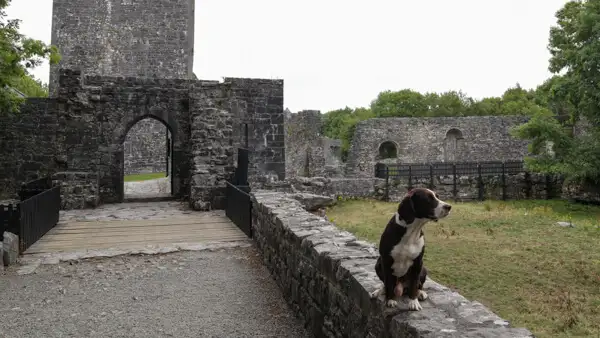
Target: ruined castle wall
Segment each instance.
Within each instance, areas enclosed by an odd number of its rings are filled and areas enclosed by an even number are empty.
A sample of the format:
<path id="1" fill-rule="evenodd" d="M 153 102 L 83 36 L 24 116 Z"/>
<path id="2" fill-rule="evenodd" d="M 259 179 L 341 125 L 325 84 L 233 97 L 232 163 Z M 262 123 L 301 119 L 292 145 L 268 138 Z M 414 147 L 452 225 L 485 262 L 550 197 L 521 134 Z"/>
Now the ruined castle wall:
<path id="1" fill-rule="evenodd" d="M 286 135 L 286 176 L 289 177 L 301 176 L 306 177 L 323 176 L 325 163 L 324 143 L 320 133 L 322 120 L 320 111 L 312 110 L 305 110 L 294 114 L 289 114 L 285 121 Z"/>
<path id="2" fill-rule="evenodd" d="M 25 101 L 19 114 L 0 114 L 0 195 L 11 195 L 15 194 L 20 183 L 42 177 L 53 173 L 60 168 L 60 157 L 57 153 L 59 149 L 57 135 L 59 128 L 58 105 L 57 100 L 45 98 L 32 98 Z"/>
<path id="3" fill-rule="evenodd" d="M 396 147 L 397 153 L 396 158 L 386 160 L 387 162 L 406 163 L 496 161 L 509 160 L 521 160 L 528 153 L 526 140 L 519 140 L 510 136 L 510 129 L 525 122 L 529 119 L 524 116 L 473 116 L 470 117 L 386 118 L 375 118 L 360 122 L 357 126 L 349 153 L 346 170 L 348 176 L 365 177 L 370 177 L 374 175 L 374 166 L 380 160 L 379 151 L 380 145 L 385 142 L 391 142 Z"/>
<path id="4" fill-rule="evenodd" d="M 167 138 L 168 129 L 164 124 L 155 119 L 149 118 L 140 121 L 132 127 L 128 133 L 124 143 L 124 171 L 126 175 L 142 173 L 155 173 L 166 172 L 167 168 Z"/>
<path id="5" fill-rule="evenodd" d="M 312 110 L 305 110 L 294 114 L 289 112 L 286 116 L 285 125 L 286 132 L 285 136 L 286 144 L 286 177 L 338 177 L 343 175 L 343 165 L 341 161 L 341 141 L 327 138 L 321 134 L 322 120 L 322 115 L 320 111 Z"/>
<path id="6" fill-rule="evenodd" d="M 70 187 L 85 181 L 89 188 L 84 196 L 75 196 L 72 205 L 86 206 L 96 203 L 110 203 L 121 202 L 124 196 L 123 185 L 126 139 L 130 131 L 148 121 L 159 121 L 171 131 L 172 190 L 175 197 L 189 197 L 191 205 L 203 209 L 223 208 L 224 204 L 225 180 L 230 179 L 235 167 L 236 148 L 247 144 L 252 155 L 250 159 L 250 174 L 257 178 L 270 174 L 285 179 L 285 160 L 283 134 L 283 81 L 278 80 L 226 78 L 224 82 L 123 77 L 85 76 L 79 70 L 61 70 L 59 96 L 55 99 L 32 99 L 18 116 L 0 116 L 0 125 L 6 132 L 1 134 L 0 155 L 5 160 L 0 163 L 0 180 L 10 182 L 20 178 L 35 178 L 42 173 L 57 174 L 56 180 L 63 181 Z M 239 130 L 246 125 L 248 133 Z"/>
<path id="7" fill-rule="evenodd" d="M 285 165 L 286 159 L 284 133 L 284 84 L 282 80 L 237 78 L 225 78 L 222 87 L 227 90 L 227 101 L 220 106 L 225 110 L 230 111 L 234 115 L 232 144 L 235 149 L 247 142 L 251 153 L 249 172 L 249 179 L 260 180 L 266 175 L 275 176 L 282 181 L 285 177 Z M 244 131 L 247 126 L 247 140 L 244 141 L 245 135 Z M 209 97 L 208 101 L 215 101 Z"/>
<path id="8" fill-rule="evenodd" d="M 163 78 L 193 78 L 194 16 L 195 0 L 53 0 L 53 18 L 51 43 L 59 48 L 62 58 L 60 64 L 51 66 L 49 88 L 51 97 L 56 95 L 59 68 L 78 69 L 89 75 L 121 76 Z"/>

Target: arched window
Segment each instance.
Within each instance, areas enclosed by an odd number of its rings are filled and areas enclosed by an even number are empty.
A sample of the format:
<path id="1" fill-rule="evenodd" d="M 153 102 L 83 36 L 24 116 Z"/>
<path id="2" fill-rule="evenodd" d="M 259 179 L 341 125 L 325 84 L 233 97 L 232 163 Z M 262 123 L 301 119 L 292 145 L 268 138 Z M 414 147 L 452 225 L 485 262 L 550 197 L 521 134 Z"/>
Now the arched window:
<path id="1" fill-rule="evenodd" d="M 397 148 L 395 143 L 390 141 L 385 141 L 379 146 L 378 153 L 378 159 L 384 159 L 397 158 L 398 154 L 397 153 Z"/>
<path id="2" fill-rule="evenodd" d="M 444 158 L 446 162 L 453 162 L 459 160 L 462 149 L 463 148 L 464 140 L 462 132 L 458 129 L 452 127 L 446 134 L 444 141 Z"/>

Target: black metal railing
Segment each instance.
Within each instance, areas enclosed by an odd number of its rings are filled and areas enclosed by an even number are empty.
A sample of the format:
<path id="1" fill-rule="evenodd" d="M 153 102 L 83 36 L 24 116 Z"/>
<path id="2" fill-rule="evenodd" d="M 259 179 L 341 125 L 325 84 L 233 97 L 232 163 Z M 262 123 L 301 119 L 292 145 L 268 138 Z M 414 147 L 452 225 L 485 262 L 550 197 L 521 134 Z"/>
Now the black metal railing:
<path id="1" fill-rule="evenodd" d="M 226 181 L 226 216 L 251 239 L 252 237 L 252 218 L 251 214 L 252 210 L 252 203 L 250 193 L 250 186 L 236 186 Z"/>
<path id="2" fill-rule="evenodd" d="M 240 186 L 248 186 L 248 173 L 250 152 L 248 149 L 242 148 L 238 148 L 238 155 L 237 166 L 233 178 L 231 182 L 233 185 Z"/>
<path id="3" fill-rule="evenodd" d="M 20 214 L 20 251 L 23 252 L 36 242 L 57 224 L 59 220 L 59 214 L 61 202 L 60 187 L 57 186 L 42 192 L 23 201 L 19 204 Z"/>
<path id="4" fill-rule="evenodd" d="M 18 193 L 20 201 L 8 204 L 0 205 L 0 234 L 7 230 L 19 236 L 19 250 L 21 254 L 26 250 L 44 235 L 58 223 L 61 203 L 60 186 L 52 187 L 52 182 L 50 177 L 28 182 L 23 184 Z"/>
<path id="5" fill-rule="evenodd" d="M 18 203 L 12 204 L 0 204 L 0 239 L 2 238 L 2 234 L 6 231 L 16 234 L 20 231 L 20 213 Z"/>
<path id="6" fill-rule="evenodd" d="M 51 177 L 45 177 L 39 179 L 27 182 L 22 184 L 19 191 L 19 196 L 21 201 L 23 201 L 42 192 L 52 188 L 52 182 Z"/>
<path id="7" fill-rule="evenodd" d="M 484 200 L 485 190 L 484 177 L 491 176 L 499 176 L 502 196 L 503 201 L 507 199 L 507 184 L 506 179 L 507 175 L 511 175 L 524 174 L 524 179 L 526 184 L 525 193 L 527 198 L 531 198 L 532 190 L 531 174 L 525 168 L 523 161 L 489 161 L 487 162 L 465 162 L 449 163 L 445 162 L 429 163 L 399 164 L 393 164 L 377 163 L 375 167 L 375 177 L 385 179 L 385 198 L 389 199 L 390 180 L 406 179 L 406 189 L 412 189 L 414 180 L 419 179 L 422 183 L 425 178 L 429 189 L 436 189 L 434 177 L 451 177 L 452 181 L 452 192 L 453 198 L 457 199 L 459 186 L 458 181 L 461 176 L 466 176 L 477 179 L 478 200 Z M 550 176 L 545 176 L 545 183 L 546 199 L 554 198 L 554 187 L 553 182 Z"/>
<path id="8" fill-rule="evenodd" d="M 249 237 L 252 238 L 252 203 L 250 193 L 251 189 L 248 182 L 248 172 L 250 153 L 249 149 L 238 148 L 238 155 L 237 166 L 230 180 L 226 182 L 226 216 Z"/>

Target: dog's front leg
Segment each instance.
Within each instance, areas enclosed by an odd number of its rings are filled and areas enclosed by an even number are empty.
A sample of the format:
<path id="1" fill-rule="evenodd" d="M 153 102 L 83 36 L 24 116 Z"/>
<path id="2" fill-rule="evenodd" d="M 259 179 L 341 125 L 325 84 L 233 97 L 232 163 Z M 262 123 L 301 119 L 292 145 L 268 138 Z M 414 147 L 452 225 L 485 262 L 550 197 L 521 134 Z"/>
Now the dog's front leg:
<path id="1" fill-rule="evenodd" d="M 389 257 L 382 257 L 382 264 L 384 280 L 385 299 L 387 307 L 396 307 L 398 303 L 395 299 L 395 289 L 398 282 L 398 278 L 393 275 L 393 268 L 392 270 L 393 258 Z"/>
<path id="2" fill-rule="evenodd" d="M 421 253 L 415 260 L 413 264 L 407 273 L 408 285 L 408 295 L 409 299 L 408 306 L 409 310 L 418 311 L 422 310 L 422 307 L 418 300 L 423 300 L 427 298 L 427 296 L 419 287 L 421 274 L 423 266 L 423 254 Z"/>

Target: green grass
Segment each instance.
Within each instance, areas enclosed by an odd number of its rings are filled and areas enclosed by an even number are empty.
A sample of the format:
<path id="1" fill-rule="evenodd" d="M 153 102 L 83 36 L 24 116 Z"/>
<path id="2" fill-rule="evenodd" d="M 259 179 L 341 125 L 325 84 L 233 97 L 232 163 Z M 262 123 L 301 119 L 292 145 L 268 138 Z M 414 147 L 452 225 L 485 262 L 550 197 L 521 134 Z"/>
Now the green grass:
<path id="1" fill-rule="evenodd" d="M 437 223 L 430 222 L 425 228 L 426 238 L 425 262 L 431 278 L 457 291 L 469 299 L 479 301 L 516 326 L 529 328 L 537 337 L 600 337 L 600 208 L 573 204 L 563 201 L 488 201 L 477 203 L 453 203 L 453 211 L 449 217 Z M 397 207 L 397 203 L 362 200 L 340 202 L 327 211 L 328 218 L 339 227 L 354 233 L 360 238 L 378 244 L 381 233 Z M 558 221 L 571 221 L 576 227 L 569 228 L 556 225 Z"/>
<path id="2" fill-rule="evenodd" d="M 142 181 L 156 179 L 165 177 L 166 173 L 162 172 L 160 173 L 152 173 L 136 174 L 128 175 L 124 176 L 124 181 L 127 182 Z"/>

